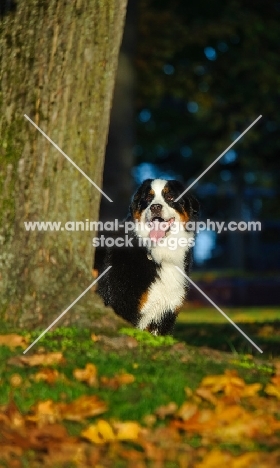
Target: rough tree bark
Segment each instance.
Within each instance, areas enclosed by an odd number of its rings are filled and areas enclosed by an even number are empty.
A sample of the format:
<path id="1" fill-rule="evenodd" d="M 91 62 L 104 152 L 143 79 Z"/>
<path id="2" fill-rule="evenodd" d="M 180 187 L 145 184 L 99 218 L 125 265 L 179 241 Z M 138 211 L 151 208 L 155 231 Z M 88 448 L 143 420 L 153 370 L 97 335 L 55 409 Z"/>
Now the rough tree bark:
<path id="1" fill-rule="evenodd" d="M 74 0 L 67 2 L 52 0 L 18 0 L 15 11 L 9 12 L 2 17 L 0 29 L 0 76 L 1 82 L 0 111 L 0 275 L 1 317 L 18 325 L 31 327 L 47 323 L 61 312 L 92 282 L 92 242 L 93 232 L 42 232 L 26 232 L 23 221 L 74 221 L 97 220 L 100 200 L 100 193 L 23 117 L 26 113 L 97 185 L 101 186 L 104 157 L 113 89 L 126 9 L 126 0 Z M 81 300 L 78 310 L 84 311 Z"/>

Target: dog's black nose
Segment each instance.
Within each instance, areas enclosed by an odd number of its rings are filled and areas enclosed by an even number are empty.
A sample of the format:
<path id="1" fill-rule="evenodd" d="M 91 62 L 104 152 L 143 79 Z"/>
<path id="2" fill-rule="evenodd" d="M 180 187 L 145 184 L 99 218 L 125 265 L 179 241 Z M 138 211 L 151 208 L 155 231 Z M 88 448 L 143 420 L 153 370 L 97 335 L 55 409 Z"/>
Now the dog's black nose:
<path id="1" fill-rule="evenodd" d="M 153 213 L 155 212 L 159 213 L 161 211 L 162 207 L 162 205 L 160 204 L 152 204 L 150 208 Z"/>

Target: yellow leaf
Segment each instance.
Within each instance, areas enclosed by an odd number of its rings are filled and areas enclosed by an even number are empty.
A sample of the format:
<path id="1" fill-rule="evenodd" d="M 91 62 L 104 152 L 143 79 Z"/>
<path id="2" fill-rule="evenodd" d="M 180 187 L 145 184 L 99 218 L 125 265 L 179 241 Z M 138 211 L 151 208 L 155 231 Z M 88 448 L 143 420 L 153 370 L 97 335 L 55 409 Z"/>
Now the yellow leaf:
<path id="1" fill-rule="evenodd" d="M 90 335 L 92 336 L 91 337 L 92 341 L 96 342 L 99 341 L 100 341 L 100 336 L 99 335 L 95 335 L 94 333 Z"/>
<path id="2" fill-rule="evenodd" d="M 114 423 L 114 429 L 116 430 L 117 434 L 117 439 L 120 440 L 134 440 L 138 438 L 141 427 L 140 426 L 137 422 L 131 421 L 127 421 L 123 422 L 118 422 Z"/>
<path id="3" fill-rule="evenodd" d="M 116 439 L 116 437 L 114 433 L 112 428 L 108 422 L 104 420 L 99 420 L 96 425 L 91 425 L 81 433 L 81 435 L 92 442 L 96 443 L 97 444 L 103 444 Z"/>
<path id="4" fill-rule="evenodd" d="M 272 384 L 268 384 L 265 388 L 265 393 L 269 394 L 267 395 L 278 397 L 276 398 L 280 399 L 280 388 Z"/>
<path id="5" fill-rule="evenodd" d="M 241 396 L 244 397 L 248 397 L 255 396 L 259 391 L 262 387 L 263 386 L 259 383 L 253 383 L 255 384 L 246 385 L 244 389 L 242 391 Z"/>
<path id="6" fill-rule="evenodd" d="M 104 420 L 98 420 L 97 424 L 97 428 L 100 435 L 106 442 L 109 441 L 115 440 L 115 438 L 116 438 L 112 428 L 108 422 Z"/>
<path id="7" fill-rule="evenodd" d="M 208 376 L 203 379 L 200 385 L 202 387 L 210 387 L 213 393 L 214 392 L 215 393 L 220 391 L 223 390 L 227 383 L 228 379 L 223 375 L 218 375 L 213 376 Z"/>
<path id="8" fill-rule="evenodd" d="M 195 465 L 195 468 L 223 468 L 232 465 L 228 465 L 231 459 L 231 455 L 225 452 L 221 452 L 221 451 L 217 449 L 214 449 L 204 457 L 202 462 Z"/>
<path id="9" fill-rule="evenodd" d="M 185 421 L 189 420 L 190 419 L 197 413 L 198 413 L 198 408 L 196 404 L 186 402 L 179 408 L 178 415 L 179 417 Z"/>
<path id="10" fill-rule="evenodd" d="M 104 442 L 104 441 L 101 437 L 98 432 L 97 426 L 95 425 L 90 425 L 89 427 L 81 432 L 81 436 L 94 443 L 99 444 L 103 444 Z"/>
<path id="11" fill-rule="evenodd" d="M 265 467 L 265 466 L 261 461 L 261 464 L 259 464 L 262 454 L 255 452 L 248 452 L 250 453 L 245 453 L 241 455 L 234 459 L 232 464 L 232 468 L 242 468 L 255 467 L 259 466 L 261 467 Z M 267 466 L 272 466 L 269 462 Z"/>
<path id="12" fill-rule="evenodd" d="M 23 381 L 22 377 L 18 374 L 13 374 L 10 378 L 10 383 L 12 387 L 19 387 L 21 386 Z"/>

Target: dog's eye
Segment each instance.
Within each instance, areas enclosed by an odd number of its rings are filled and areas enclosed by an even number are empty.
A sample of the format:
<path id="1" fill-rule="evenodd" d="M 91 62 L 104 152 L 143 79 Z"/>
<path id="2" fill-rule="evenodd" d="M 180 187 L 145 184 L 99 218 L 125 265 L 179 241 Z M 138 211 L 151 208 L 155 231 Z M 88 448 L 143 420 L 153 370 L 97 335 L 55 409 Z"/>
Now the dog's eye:
<path id="1" fill-rule="evenodd" d="M 146 201 L 149 202 L 153 200 L 153 195 L 152 194 L 148 194 L 146 197 Z"/>
<path id="2" fill-rule="evenodd" d="M 167 193 L 165 197 L 167 201 L 173 201 L 174 200 L 174 196 L 169 193 Z"/>

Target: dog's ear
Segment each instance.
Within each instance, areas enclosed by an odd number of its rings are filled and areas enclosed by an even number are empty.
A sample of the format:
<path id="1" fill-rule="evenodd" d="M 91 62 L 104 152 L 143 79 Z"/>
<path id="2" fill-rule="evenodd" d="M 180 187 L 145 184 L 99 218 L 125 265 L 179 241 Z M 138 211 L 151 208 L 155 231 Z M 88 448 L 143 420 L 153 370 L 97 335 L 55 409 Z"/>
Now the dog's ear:
<path id="1" fill-rule="evenodd" d="M 188 195 L 190 207 L 191 214 L 191 218 L 194 220 L 195 220 L 199 217 L 200 211 L 200 204 L 198 200 L 192 195 Z"/>
<path id="2" fill-rule="evenodd" d="M 146 179 L 140 186 L 135 193 L 132 198 L 131 203 L 129 208 L 130 214 L 132 217 L 134 212 L 139 210 L 141 207 L 141 201 L 146 192 L 148 191 L 153 180 L 154 179 Z"/>
<path id="3" fill-rule="evenodd" d="M 190 221 L 194 221 L 199 217 L 200 211 L 200 204 L 196 197 L 191 194 L 188 192 L 181 198 L 181 202 L 184 206 L 184 208 L 188 214 L 190 219 Z M 180 204 L 180 199 L 179 202 Z"/>

